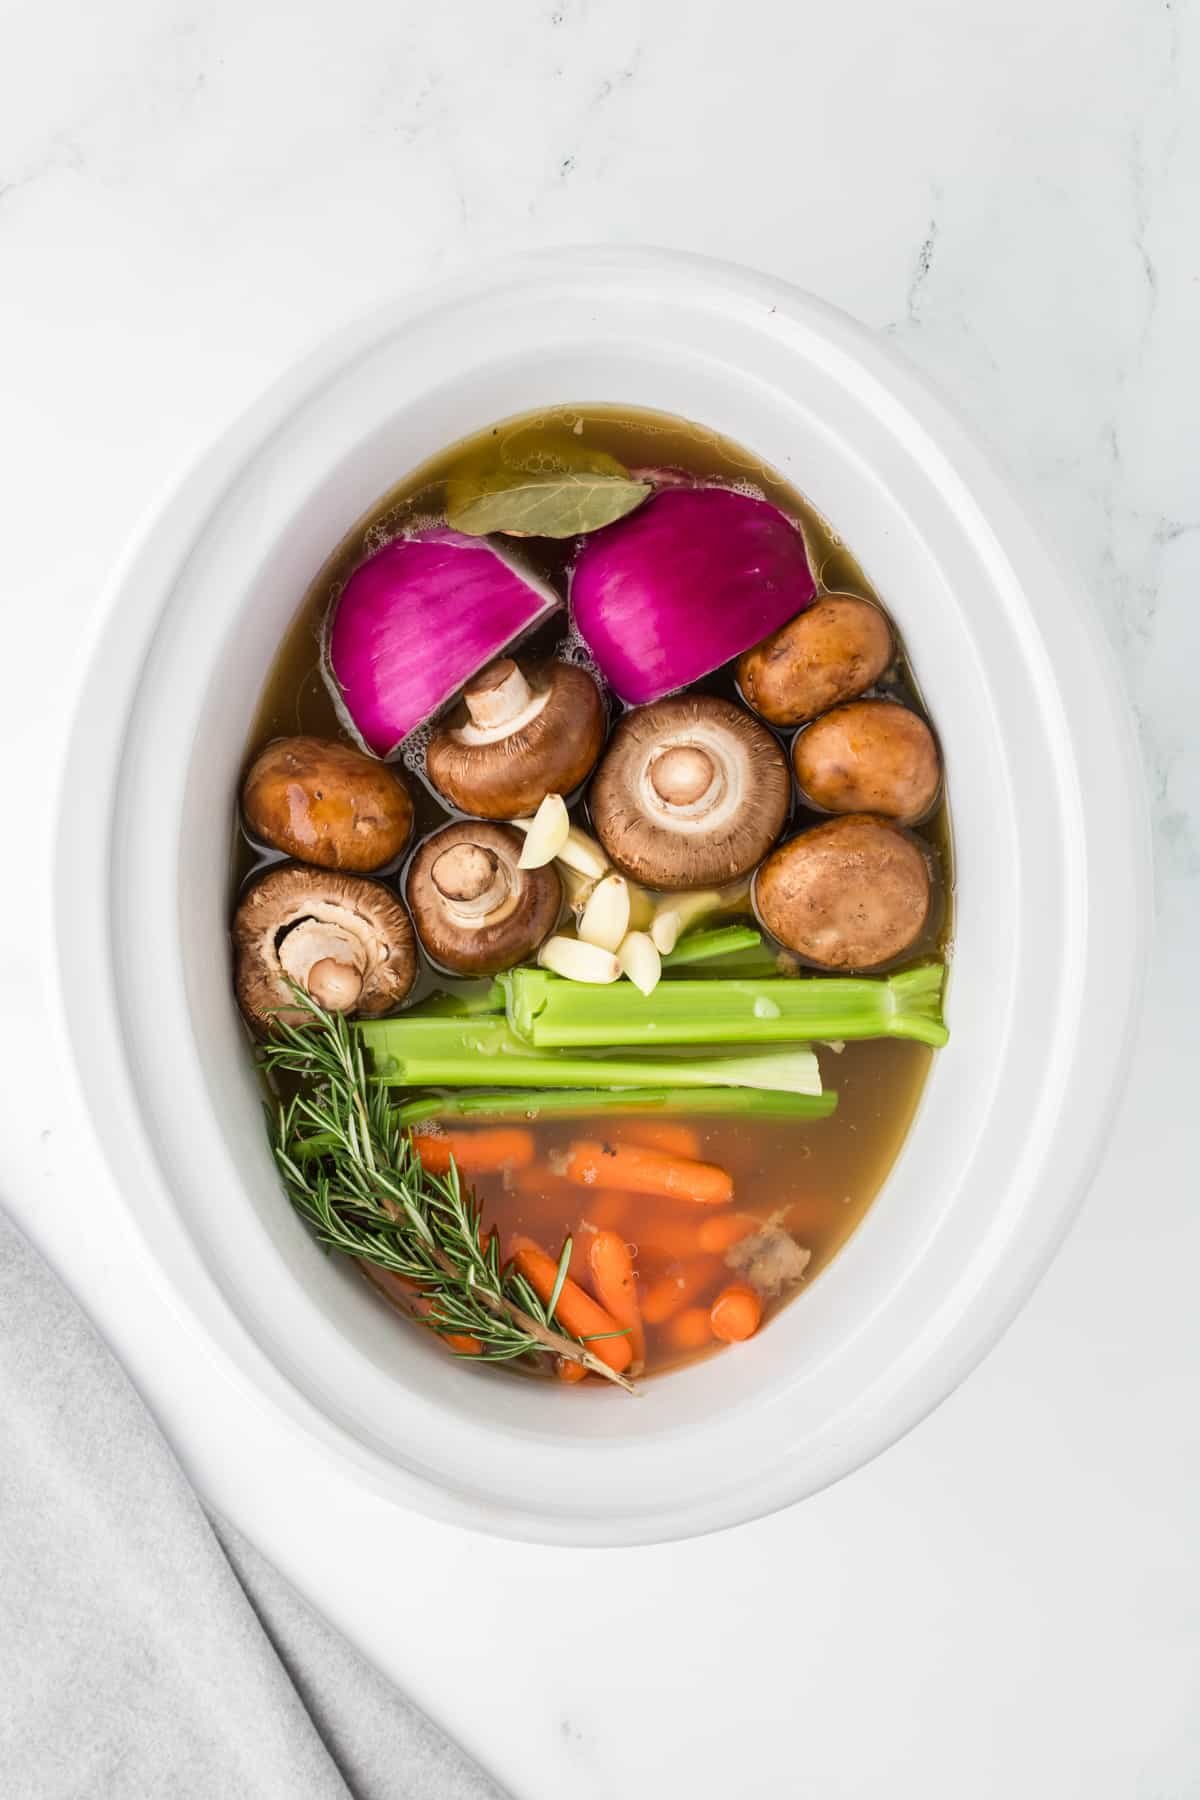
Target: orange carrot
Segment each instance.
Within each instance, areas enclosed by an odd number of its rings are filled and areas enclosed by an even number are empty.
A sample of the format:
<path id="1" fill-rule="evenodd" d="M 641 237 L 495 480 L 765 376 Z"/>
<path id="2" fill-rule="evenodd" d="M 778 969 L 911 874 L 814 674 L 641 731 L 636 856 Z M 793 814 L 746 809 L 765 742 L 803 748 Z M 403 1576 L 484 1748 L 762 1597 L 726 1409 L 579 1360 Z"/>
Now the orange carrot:
<path id="1" fill-rule="evenodd" d="M 627 1333 L 617 1336 L 601 1335 L 620 1331 L 619 1323 L 576 1282 L 568 1276 L 562 1285 L 553 1317 L 566 1331 L 579 1338 L 590 1340 L 587 1345 L 591 1352 L 617 1373 L 623 1372 L 632 1360 L 633 1352 Z M 558 1263 L 528 1238 L 517 1238 L 514 1251 L 515 1266 L 545 1306 L 549 1303 L 557 1281 Z"/>
<path id="2" fill-rule="evenodd" d="M 660 1151 L 633 1146 L 595 1141 L 577 1141 L 570 1146 L 563 1171 L 569 1179 L 583 1186 L 683 1199 L 705 1204 L 726 1204 L 733 1196 L 733 1183 L 727 1172 L 715 1165 L 674 1157 Z"/>
<path id="3" fill-rule="evenodd" d="M 713 1302 L 710 1315 L 712 1333 L 726 1343 L 740 1342 L 753 1336 L 758 1329 L 762 1318 L 762 1305 L 760 1297 L 754 1288 L 745 1283 L 737 1282 L 725 1287 Z"/>
<path id="4" fill-rule="evenodd" d="M 568 1205 L 574 1205 L 576 1198 L 573 1185 L 543 1162 L 535 1162 L 518 1169 L 515 1173 L 513 1184 L 516 1191 L 529 1197 L 551 1200 L 559 1197 Z"/>
<path id="5" fill-rule="evenodd" d="M 614 1190 L 603 1190 L 588 1196 L 585 1215 L 586 1223 L 595 1229 L 610 1229 L 625 1220 L 630 1210 L 630 1195 Z"/>
<path id="6" fill-rule="evenodd" d="M 627 1229 L 630 1237 L 639 1246 L 639 1251 L 664 1256 L 671 1262 L 683 1260 L 697 1253 L 699 1242 L 695 1218 L 681 1219 L 659 1213 L 629 1221 Z"/>
<path id="7" fill-rule="evenodd" d="M 618 1129 L 621 1140 L 628 1143 L 658 1150 L 675 1157 L 699 1159 L 701 1150 L 699 1134 L 694 1128 L 685 1124 L 666 1121 L 638 1119 L 621 1125 Z"/>
<path id="8" fill-rule="evenodd" d="M 555 1373 L 559 1380 L 568 1383 L 576 1383 L 586 1378 L 588 1371 L 581 1363 L 574 1361 L 566 1357 L 558 1356 L 555 1363 Z"/>
<path id="9" fill-rule="evenodd" d="M 701 1256 L 675 1264 L 648 1288 L 641 1302 L 642 1315 L 647 1324 L 656 1325 L 664 1323 L 687 1305 L 701 1297 L 705 1289 L 713 1285 L 720 1274 L 721 1265 L 715 1257 Z"/>
<path id="10" fill-rule="evenodd" d="M 762 1221 L 752 1215 L 727 1213 L 704 1219 L 700 1225 L 698 1233 L 698 1243 L 702 1250 L 722 1255 L 735 1244 L 761 1227 Z"/>
<path id="11" fill-rule="evenodd" d="M 419 1284 L 395 1273 L 361 1261 L 361 1267 L 375 1286 L 397 1304 L 400 1310 L 410 1316 L 415 1313 L 428 1317 L 433 1309 L 434 1301 L 423 1292 Z M 455 1352 L 462 1355 L 479 1355 L 482 1351 L 482 1343 L 472 1335 L 438 1332 L 438 1336 Z"/>
<path id="12" fill-rule="evenodd" d="M 619 1232 L 601 1229 L 592 1236 L 589 1251 L 589 1266 L 592 1286 L 599 1301 L 628 1332 L 635 1363 L 642 1364 L 645 1360 L 645 1336 L 640 1313 L 636 1278 L 628 1245 Z"/>
<path id="13" fill-rule="evenodd" d="M 701 1306 L 687 1308 L 670 1320 L 666 1328 L 666 1337 L 673 1348 L 681 1350 L 696 1350 L 712 1343 L 713 1333 L 709 1310 Z"/>
<path id="14" fill-rule="evenodd" d="M 506 1168 L 521 1168 L 533 1163 L 534 1141 L 530 1131 L 514 1127 L 497 1128 L 415 1135 L 412 1142 L 424 1169 L 434 1175 L 448 1173 L 452 1156 L 461 1174 L 494 1174 Z"/>

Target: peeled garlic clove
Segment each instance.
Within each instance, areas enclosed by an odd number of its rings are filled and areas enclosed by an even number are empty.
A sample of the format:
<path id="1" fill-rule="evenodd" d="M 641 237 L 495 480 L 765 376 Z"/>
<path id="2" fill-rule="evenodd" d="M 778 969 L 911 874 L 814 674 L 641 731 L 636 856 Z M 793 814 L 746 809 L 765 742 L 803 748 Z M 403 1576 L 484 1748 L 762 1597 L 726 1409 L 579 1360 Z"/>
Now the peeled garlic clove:
<path id="1" fill-rule="evenodd" d="M 634 882 L 627 882 L 630 899 L 630 928 L 639 931 L 648 931 L 652 922 L 655 910 L 655 896 L 648 890 Z"/>
<path id="2" fill-rule="evenodd" d="M 593 878 L 584 876 L 567 866 L 560 858 L 556 865 L 568 905 L 577 916 L 582 912 L 597 883 Z"/>
<path id="3" fill-rule="evenodd" d="M 538 955 L 539 965 L 567 979 L 592 984 L 609 984 L 619 978 L 621 971 L 616 955 L 594 944 L 562 936 L 552 936 L 542 946 Z"/>
<path id="4" fill-rule="evenodd" d="M 605 877 L 596 884 L 583 910 L 578 927 L 578 938 L 614 953 L 628 932 L 630 919 L 630 904 L 628 886 L 623 876 L 613 874 Z"/>
<path id="5" fill-rule="evenodd" d="M 537 869 L 547 865 L 558 857 L 567 841 L 571 829 L 568 812 L 561 795 L 547 793 L 527 828 L 525 841 L 517 865 L 522 869 Z"/>
<path id="6" fill-rule="evenodd" d="M 596 841 L 576 827 L 571 827 L 564 845 L 558 854 L 558 860 L 566 866 L 581 875 L 597 880 L 606 875 L 611 866 L 604 852 Z"/>
<path id="7" fill-rule="evenodd" d="M 650 935 L 655 948 L 663 955 L 667 955 L 675 948 L 681 929 L 679 914 L 672 908 L 664 908 L 656 912 L 650 927 Z"/>
<path id="8" fill-rule="evenodd" d="M 642 931 L 631 931 L 624 938 L 617 952 L 617 958 L 621 971 L 639 990 L 643 995 L 649 995 L 657 985 L 661 976 L 661 964 L 659 952 L 650 935 Z"/>

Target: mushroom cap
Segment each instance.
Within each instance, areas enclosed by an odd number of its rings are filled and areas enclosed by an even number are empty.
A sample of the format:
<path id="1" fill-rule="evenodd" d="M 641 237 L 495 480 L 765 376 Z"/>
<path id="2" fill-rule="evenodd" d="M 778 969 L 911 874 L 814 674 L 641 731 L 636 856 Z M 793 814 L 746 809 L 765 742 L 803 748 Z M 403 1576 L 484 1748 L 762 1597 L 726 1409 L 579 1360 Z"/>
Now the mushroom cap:
<path id="1" fill-rule="evenodd" d="M 360 877 L 287 864 L 270 869 L 243 893 L 236 910 L 232 932 L 235 957 L 235 988 L 244 1016 L 259 1035 L 268 1035 L 275 1015 L 301 1025 L 307 1016 L 295 1004 L 290 984 L 294 980 L 330 1011 L 351 1011 L 367 1017 L 385 1013 L 399 1005 L 411 989 L 416 973 L 416 946 L 411 923 L 402 904 L 386 886 Z"/>
<path id="2" fill-rule="evenodd" d="M 893 960 L 913 946 L 923 931 L 930 911 L 931 884 L 926 852 L 911 836 L 890 821 L 868 815 L 847 815 L 818 825 L 778 847 L 760 867 L 754 885 L 754 902 L 761 922 L 783 945 L 824 968 L 866 970 Z"/>
<path id="3" fill-rule="evenodd" d="M 889 619 L 878 606 L 853 594 L 827 594 L 738 659 L 736 678 L 746 702 L 761 716 L 779 727 L 801 724 L 842 701 L 856 697 L 876 682 L 895 657 L 895 645 Z"/>
<path id="4" fill-rule="evenodd" d="M 679 695 L 630 711 L 619 723 L 593 781 L 588 799 L 593 826 L 613 864 L 625 875 L 651 888 L 677 890 L 724 884 L 748 873 L 776 841 L 787 816 L 791 790 L 787 759 L 772 734 L 736 704 L 708 695 Z"/>
<path id="5" fill-rule="evenodd" d="M 253 762 L 243 785 L 243 810 L 247 825 L 256 838 L 298 860 L 326 869 L 364 872 L 380 868 L 398 856 L 409 840 L 413 821 L 413 802 L 399 772 L 344 744 L 306 735 L 276 739 Z"/>
<path id="6" fill-rule="evenodd" d="M 531 958 L 556 925 L 562 908 L 562 886 L 553 865 L 531 870 L 518 867 L 524 841 L 520 833 L 508 826 L 480 820 L 464 820 L 440 829 L 422 843 L 409 866 L 406 894 L 418 937 L 432 962 L 452 973 L 479 975 L 499 973 Z"/>
<path id="7" fill-rule="evenodd" d="M 507 657 L 492 665 L 471 683 L 448 719 L 433 733 L 426 751 L 426 773 L 435 789 L 457 809 L 483 818 L 505 820 L 532 815 L 547 793 L 569 794 L 588 777 L 603 747 L 606 727 L 605 705 L 594 679 L 581 667 L 552 660 L 527 677 Z M 504 704 L 488 711 L 483 699 L 502 690 L 514 693 L 512 715 L 503 718 Z"/>
<path id="8" fill-rule="evenodd" d="M 796 735 L 792 748 L 793 767 L 802 796 L 820 810 L 837 813 L 869 812 L 910 824 L 926 816 L 936 800 L 941 782 L 940 756 L 932 731 L 920 715 L 898 702 L 881 698 L 852 701 L 828 711 Z"/>

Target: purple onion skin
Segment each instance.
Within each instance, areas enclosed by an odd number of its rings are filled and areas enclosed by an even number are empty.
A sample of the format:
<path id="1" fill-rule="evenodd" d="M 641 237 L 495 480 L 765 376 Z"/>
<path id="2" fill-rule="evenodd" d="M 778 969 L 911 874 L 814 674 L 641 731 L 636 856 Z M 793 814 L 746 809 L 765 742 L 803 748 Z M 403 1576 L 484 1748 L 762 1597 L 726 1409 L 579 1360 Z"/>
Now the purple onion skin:
<path id="1" fill-rule="evenodd" d="M 772 633 L 812 603 L 816 590 L 801 533 L 779 510 L 767 502 L 721 487 L 665 488 L 631 515 L 588 536 L 571 576 L 570 600 L 575 622 L 609 685 L 628 704 L 643 705 L 700 679 Z"/>
<path id="2" fill-rule="evenodd" d="M 368 750 L 383 758 L 395 754 L 404 738 L 439 710 L 460 687 L 561 602 L 547 589 L 508 563 L 487 541 L 439 528 L 384 545 L 353 572 L 335 603 L 326 633 L 325 677 L 343 720 Z"/>

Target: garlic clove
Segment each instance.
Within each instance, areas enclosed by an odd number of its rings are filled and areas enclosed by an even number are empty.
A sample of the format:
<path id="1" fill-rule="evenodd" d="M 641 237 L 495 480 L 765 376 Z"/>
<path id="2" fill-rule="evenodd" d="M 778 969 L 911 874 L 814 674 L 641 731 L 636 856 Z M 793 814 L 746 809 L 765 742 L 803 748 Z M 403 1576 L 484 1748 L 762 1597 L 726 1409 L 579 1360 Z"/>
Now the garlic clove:
<path id="1" fill-rule="evenodd" d="M 536 869 L 546 866 L 558 857 L 567 841 L 571 829 L 568 812 L 561 795 L 548 793 L 539 806 L 537 812 L 529 823 L 519 822 L 526 830 L 526 838 L 517 864 L 522 869 Z"/>
<path id="2" fill-rule="evenodd" d="M 596 884 L 584 907 L 578 926 L 578 935 L 581 940 L 615 953 L 629 930 L 630 916 L 630 900 L 628 886 L 623 876 L 613 874 L 605 877 Z"/>
<path id="3" fill-rule="evenodd" d="M 645 996 L 651 994 L 661 978 L 661 964 L 659 952 L 650 935 L 642 931 L 631 931 L 624 938 L 617 952 L 617 959 L 622 972 Z"/>
<path id="4" fill-rule="evenodd" d="M 679 937 L 681 926 L 679 914 L 673 907 L 666 907 L 656 911 L 650 927 L 650 935 L 655 948 L 664 956 L 674 949 Z"/>
<path id="5" fill-rule="evenodd" d="M 567 979 L 594 984 L 608 984 L 618 979 L 621 972 L 616 956 L 596 945 L 563 936 L 552 936 L 542 946 L 538 956 L 539 965 Z"/>
<path id="6" fill-rule="evenodd" d="M 648 931 L 652 922 L 656 906 L 655 896 L 648 890 L 635 882 L 627 881 L 630 898 L 630 928 L 639 931 Z"/>
<path id="7" fill-rule="evenodd" d="M 598 880 L 608 873 L 611 865 L 605 853 L 595 840 L 576 827 L 571 827 L 565 844 L 559 854 L 559 860 L 577 873 Z"/>

